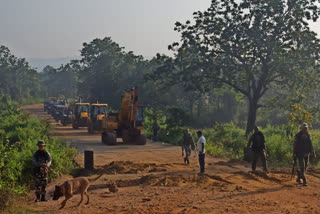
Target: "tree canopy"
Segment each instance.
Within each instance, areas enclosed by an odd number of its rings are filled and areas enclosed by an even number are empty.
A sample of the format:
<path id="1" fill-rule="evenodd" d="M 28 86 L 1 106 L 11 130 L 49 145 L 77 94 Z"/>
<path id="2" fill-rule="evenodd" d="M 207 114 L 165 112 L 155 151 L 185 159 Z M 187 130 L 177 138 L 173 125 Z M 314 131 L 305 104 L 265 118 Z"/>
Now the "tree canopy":
<path id="1" fill-rule="evenodd" d="M 254 1 L 244 0 L 240 1 L 230 0 L 212 0 L 211 6 L 204 12 L 194 12 L 194 22 L 188 21 L 183 24 L 177 21 L 175 30 L 181 33 L 181 42 L 172 44 L 169 48 L 175 50 L 175 57 L 172 63 L 168 62 L 166 68 L 156 72 L 158 76 L 170 76 L 177 83 L 183 82 L 185 86 L 197 90 L 206 90 L 226 86 L 244 95 L 248 101 L 248 112 L 246 133 L 251 131 L 256 121 L 257 110 L 265 105 L 260 100 L 270 88 L 279 87 L 283 90 L 297 86 L 314 86 L 315 81 L 319 81 L 319 62 L 320 44 L 316 34 L 309 28 L 309 22 L 318 20 L 319 9 L 315 0 L 264 0 Z"/>
<path id="2" fill-rule="evenodd" d="M 40 82 L 38 74 L 36 70 L 31 68 L 24 58 L 18 58 L 12 54 L 8 48 L 4 46 L 0 46 L 0 95 L 6 94 L 11 96 L 15 100 L 20 100 L 28 98 L 30 96 L 35 96 L 39 94 L 40 88 Z"/>

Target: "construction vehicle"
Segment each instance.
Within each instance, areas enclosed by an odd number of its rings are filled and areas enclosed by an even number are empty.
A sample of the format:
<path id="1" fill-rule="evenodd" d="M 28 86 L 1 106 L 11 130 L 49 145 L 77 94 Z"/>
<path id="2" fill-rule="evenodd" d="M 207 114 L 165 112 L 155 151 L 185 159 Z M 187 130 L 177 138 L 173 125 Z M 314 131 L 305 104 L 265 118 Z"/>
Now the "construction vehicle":
<path id="1" fill-rule="evenodd" d="M 68 109 L 68 107 L 64 105 L 56 105 L 55 107 L 54 105 L 54 110 L 53 115 L 52 115 L 56 122 L 60 121 L 64 111 Z"/>
<path id="2" fill-rule="evenodd" d="M 143 128 L 143 107 L 138 105 L 138 88 L 134 88 L 124 92 L 121 98 L 121 108 L 119 113 L 110 113 L 103 119 L 102 124 L 102 130 L 103 128 L 102 137 L 102 143 L 109 145 L 115 145 L 117 142 L 117 138 L 122 138 L 123 143 L 127 144 L 138 145 L 146 145 L 146 137 L 140 132 Z"/>
<path id="3" fill-rule="evenodd" d="M 102 122 L 104 118 L 107 113 L 108 109 L 108 104 L 91 104 L 90 108 L 90 112 L 88 122 L 88 133 L 93 133 L 96 131 L 102 131 Z"/>
<path id="4" fill-rule="evenodd" d="M 73 113 L 74 113 L 72 117 L 72 126 L 74 129 L 78 129 L 80 127 L 87 127 L 88 125 L 89 112 L 89 108 L 90 104 L 88 103 L 76 103 L 75 106 Z"/>

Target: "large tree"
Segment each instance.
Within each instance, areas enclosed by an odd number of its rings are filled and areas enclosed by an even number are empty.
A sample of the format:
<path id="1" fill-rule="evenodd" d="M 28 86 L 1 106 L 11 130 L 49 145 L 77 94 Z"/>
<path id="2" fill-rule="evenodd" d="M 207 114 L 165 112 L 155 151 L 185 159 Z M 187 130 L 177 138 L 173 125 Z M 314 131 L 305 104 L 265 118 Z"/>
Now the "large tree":
<path id="1" fill-rule="evenodd" d="M 194 12 L 194 22 L 188 21 L 184 24 L 177 22 L 175 30 L 181 33 L 181 44 L 175 43 L 169 47 L 176 51 L 175 60 L 175 69 L 169 70 L 177 81 L 188 81 L 198 88 L 211 88 L 223 86 L 227 86 L 246 96 L 248 101 L 248 113 L 246 133 L 251 131 L 256 121 L 257 110 L 263 106 L 261 99 L 269 89 L 276 85 L 285 87 L 309 80 L 319 80 L 318 64 L 320 49 L 319 41 L 315 32 L 310 29 L 309 22 L 318 20 L 319 10 L 316 0 L 212 0 L 211 6 L 204 12 Z"/>

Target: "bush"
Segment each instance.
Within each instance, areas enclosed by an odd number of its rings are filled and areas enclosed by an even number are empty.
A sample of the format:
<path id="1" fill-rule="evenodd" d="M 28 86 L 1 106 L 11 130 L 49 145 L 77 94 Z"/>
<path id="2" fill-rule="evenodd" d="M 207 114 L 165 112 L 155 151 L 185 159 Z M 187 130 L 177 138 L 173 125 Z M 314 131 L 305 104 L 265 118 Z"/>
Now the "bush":
<path id="1" fill-rule="evenodd" d="M 244 137 L 245 131 L 241 129 L 236 127 L 233 123 L 221 124 L 217 123 L 213 129 L 207 129 L 203 130 L 203 134 L 207 140 L 206 151 L 208 154 L 213 155 L 218 157 L 235 158 L 243 158 L 243 149 L 246 145 L 247 139 Z M 193 135 L 196 136 L 196 131 L 193 131 Z"/>
<path id="2" fill-rule="evenodd" d="M 157 111 L 153 109 L 146 109 L 144 115 L 144 129 L 145 127 L 144 133 L 148 138 L 152 138 L 152 126 L 156 118 L 160 129 L 158 135 L 158 140 L 160 141 L 169 143 L 175 145 L 179 145 L 181 141 L 184 128 L 189 121 L 188 115 L 181 109 L 174 107 L 168 107 L 166 112 L 161 111 Z"/>
<path id="3" fill-rule="evenodd" d="M 47 124 L 36 119 L 31 118 L 20 110 L 19 109 L 17 104 L 13 103 L 9 100 L 4 101 L 6 102 L 1 102 L 0 107 L 0 182 L 0 198 L 7 190 L 14 193 L 14 195 L 24 195 L 33 185 L 33 169 L 32 158 L 33 154 L 38 148 L 36 144 L 39 139 L 45 140 L 47 145 L 46 150 L 49 151 L 53 159 L 51 167 L 51 171 L 49 171 L 49 181 L 53 180 L 61 173 L 66 173 L 73 168 L 73 161 L 76 154 L 76 150 L 70 147 L 61 141 L 50 139 L 50 129 Z"/>
<path id="4" fill-rule="evenodd" d="M 206 129 L 202 130 L 207 141 L 206 148 L 206 153 L 218 157 L 244 159 L 244 149 L 247 145 L 248 139 L 245 135 L 245 130 L 236 127 L 233 123 L 222 124 L 216 123 L 213 129 Z M 267 157 L 268 165 L 272 167 L 289 167 L 292 163 L 292 151 L 294 135 L 300 130 L 291 126 L 271 126 L 269 125 L 261 130 L 265 136 L 267 152 Z M 160 130 L 159 137 L 161 141 L 176 145 L 178 145 L 182 139 L 183 127 L 177 127 L 168 129 L 164 121 L 161 125 L 162 129 Z M 312 137 L 315 151 L 317 157 L 320 157 L 320 133 L 316 130 L 311 130 L 310 133 Z M 318 165 L 318 158 L 316 159 L 311 159 L 310 161 L 313 166 Z M 190 130 L 195 140 L 197 139 L 196 130 Z"/>

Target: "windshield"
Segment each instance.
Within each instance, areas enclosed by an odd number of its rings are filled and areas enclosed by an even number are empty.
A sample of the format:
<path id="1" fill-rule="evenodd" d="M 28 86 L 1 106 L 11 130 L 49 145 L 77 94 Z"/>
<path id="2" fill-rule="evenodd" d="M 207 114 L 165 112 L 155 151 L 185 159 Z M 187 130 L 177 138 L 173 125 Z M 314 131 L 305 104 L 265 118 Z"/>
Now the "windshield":
<path id="1" fill-rule="evenodd" d="M 143 121 L 143 107 L 139 106 L 137 109 L 136 116 L 136 121 Z"/>
<path id="2" fill-rule="evenodd" d="M 105 114 L 106 111 L 107 113 L 107 107 L 105 106 L 97 106 L 93 108 L 93 112 L 91 112 L 95 115 L 101 114 Z"/>
<path id="3" fill-rule="evenodd" d="M 86 112 L 88 112 L 88 108 L 89 110 L 88 106 L 77 106 L 77 113 Z"/>

